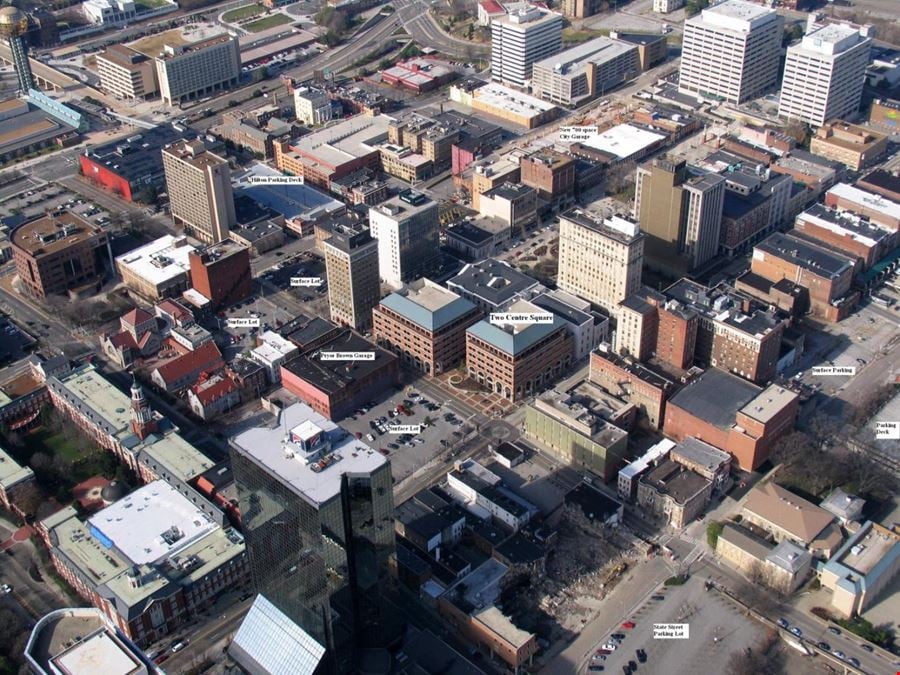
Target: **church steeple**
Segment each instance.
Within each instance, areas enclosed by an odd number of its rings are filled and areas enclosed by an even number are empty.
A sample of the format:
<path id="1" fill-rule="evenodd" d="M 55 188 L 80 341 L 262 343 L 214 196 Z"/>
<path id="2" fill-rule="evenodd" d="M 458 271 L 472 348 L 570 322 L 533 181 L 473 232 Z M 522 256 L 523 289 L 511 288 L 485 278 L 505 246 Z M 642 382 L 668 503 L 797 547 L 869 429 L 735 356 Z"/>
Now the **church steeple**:
<path id="1" fill-rule="evenodd" d="M 132 431 L 142 440 L 152 433 L 156 430 L 156 423 L 153 414 L 145 395 L 142 387 L 134 377 L 131 389 L 131 421 Z"/>

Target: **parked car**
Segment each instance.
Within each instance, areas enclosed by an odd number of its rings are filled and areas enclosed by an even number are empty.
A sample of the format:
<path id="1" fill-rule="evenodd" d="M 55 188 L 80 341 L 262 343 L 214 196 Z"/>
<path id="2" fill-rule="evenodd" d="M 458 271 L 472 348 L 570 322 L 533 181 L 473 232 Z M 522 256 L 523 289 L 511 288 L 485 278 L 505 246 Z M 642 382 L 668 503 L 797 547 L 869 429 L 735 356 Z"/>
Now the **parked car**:
<path id="1" fill-rule="evenodd" d="M 632 621 L 627 621 L 622 623 L 622 627 L 629 630 L 635 628 L 636 624 Z"/>
<path id="2" fill-rule="evenodd" d="M 789 628 L 789 632 L 796 636 L 797 637 L 802 637 L 802 632 L 798 627 L 794 626 L 794 627 Z"/>
<path id="3" fill-rule="evenodd" d="M 847 663 L 856 668 L 860 668 L 860 664 L 859 660 L 854 657 L 850 657 L 847 659 Z"/>
<path id="4" fill-rule="evenodd" d="M 186 645 L 187 644 L 183 641 L 179 641 L 179 642 L 172 646 L 171 650 L 174 654 L 175 653 L 183 649 Z"/>
<path id="5" fill-rule="evenodd" d="M 643 664 L 647 661 L 647 656 L 645 651 L 642 647 L 636 650 L 636 656 L 639 662 Z"/>
<path id="6" fill-rule="evenodd" d="M 777 621 L 778 626 L 779 626 L 786 629 L 789 627 L 789 622 L 785 619 L 780 617 Z"/>
<path id="7" fill-rule="evenodd" d="M 832 626 L 828 628 L 829 632 L 830 632 L 836 635 L 841 635 L 841 630 L 836 627 Z"/>
<path id="8" fill-rule="evenodd" d="M 864 650 L 870 653 L 871 653 L 875 650 L 874 649 L 871 645 L 867 644 L 861 644 L 860 647 Z"/>
<path id="9" fill-rule="evenodd" d="M 846 654 L 839 650 L 835 650 L 831 652 L 833 656 L 841 660 L 845 660 L 846 658 Z"/>
<path id="10" fill-rule="evenodd" d="M 13 587 L 8 584 L 4 583 L 5 584 L 0 585 L 0 590 L 3 594 L 7 594 L 11 593 L 13 589 L 11 588 Z"/>
<path id="11" fill-rule="evenodd" d="M 831 652 L 831 648 L 829 644 L 823 641 L 821 641 L 817 643 L 817 647 L 822 650 L 827 652 Z"/>
<path id="12" fill-rule="evenodd" d="M 605 670 L 605 666 L 598 664 L 593 664 L 588 667 L 589 672 L 590 671 L 596 672 L 600 671 L 604 671 Z"/>

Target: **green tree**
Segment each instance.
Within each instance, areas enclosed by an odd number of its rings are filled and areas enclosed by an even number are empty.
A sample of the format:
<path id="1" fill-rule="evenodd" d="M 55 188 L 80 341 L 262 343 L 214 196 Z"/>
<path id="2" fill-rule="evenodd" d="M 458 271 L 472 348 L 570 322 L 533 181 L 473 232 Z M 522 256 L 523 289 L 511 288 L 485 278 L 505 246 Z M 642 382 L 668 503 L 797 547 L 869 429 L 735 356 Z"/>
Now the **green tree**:
<path id="1" fill-rule="evenodd" d="M 714 550 L 716 549 L 718 539 L 722 532 L 724 527 L 722 523 L 717 521 L 713 521 L 708 524 L 707 529 L 707 541 L 710 547 Z"/>
<path id="2" fill-rule="evenodd" d="M 698 13 L 709 6 L 709 0 L 688 0 L 685 6 L 685 17 L 688 18 Z"/>

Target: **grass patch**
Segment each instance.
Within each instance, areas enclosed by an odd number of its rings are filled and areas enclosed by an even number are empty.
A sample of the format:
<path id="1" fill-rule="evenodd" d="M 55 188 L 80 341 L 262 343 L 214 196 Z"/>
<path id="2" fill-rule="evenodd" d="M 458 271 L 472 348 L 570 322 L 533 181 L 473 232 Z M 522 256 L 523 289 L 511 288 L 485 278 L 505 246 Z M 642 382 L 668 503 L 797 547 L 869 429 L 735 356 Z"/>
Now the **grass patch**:
<path id="1" fill-rule="evenodd" d="M 687 581 L 688 577 L 684 575 L 676 575 L 669 578 L 665 580 L 664 585 L 667 586 L 678 586 L 682 585 Z"/>
<path id="2" fill-rule="evenodd" d="M 241 7 L 225 12 L 222 16 L 222 20 L 226 22 L 234 22 L 250 18 L 258 15 L 264 13 L 264 7 L 258 4 L 254 4 Z"/>
<path id="3" fill-rule="evenodd" d="M 273 14 L 243 25 L 241 27 L 253 33 L 260 32 L 278 26 L 293 23 L 292 19 L 283 14 Z"/>
<path id="4" fill-rule="evenodd" d="M 76 440 L 64 432 L 45 432 L 41 431 L 36 433 L 31 439 L 32 443 L 42 445 L 44 450 L 55 457 L 59 457 L 68 462 L 73 462 L 82 458 L 84 454 Z"/>
<path id="5" fill-rule="evenodd" d="M 565 44 L 580 44 L 601 36 L 608 36 L 610 31 L 607 29 L 601 29 L 597 30 L 589 29 L 578 30 L 570 28 L 567 28 L 562 30 L 562 42 Z"/>
<path id="6" fill-rule="evenodd" d="M 148 36 L 127 46 L 152 58 L 157 57 L 163 50 L 164 45 L 179 46 L 187 43 L 180 29 L 174 29 L 154 35 Z"/>
<path id="7" fill-rule="evenodd" d="M 140 8 L 144 8 L 143 11 L 147 11 L 154 10 L 172 4 L 164 0 L 137 0 L 135 4 L 138 12 L 142 11 Z"/>

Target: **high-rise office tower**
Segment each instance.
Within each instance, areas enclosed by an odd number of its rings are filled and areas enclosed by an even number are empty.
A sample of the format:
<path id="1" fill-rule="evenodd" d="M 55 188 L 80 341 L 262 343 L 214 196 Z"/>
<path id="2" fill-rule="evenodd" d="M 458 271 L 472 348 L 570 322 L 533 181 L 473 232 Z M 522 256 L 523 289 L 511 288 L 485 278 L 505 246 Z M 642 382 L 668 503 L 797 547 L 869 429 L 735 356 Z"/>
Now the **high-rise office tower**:
<path id="1" fill-rule="evenodd" d="M 370 328 L 372 324 L 372 309 L 378 304 L 380 297 L 380 282 L 378 256 L 378 242 L 372 238 L 368 229 L 364 227 L 355 228 L 339 224 L 334 227 L 332 235 L 324 243 L 324 248 L 331 320 L 337 323 L 350 326 L 361 331 Z"/>
<path id="2" fill-rule="evenodd" d="M 8 42 L 12 56 L 14 69 L 16 73 L 18 84 L 18 88 L 21 94 L 27 94 L 35 85 L 27 53 L 27 48 L 24 37 L 28 29 L 28 17 L 24 12 L 12 6 L 0 7 L 0 36 Z"/>
<path id="3" fill-rule="evenodd" d="M 664 157 L 637 168 L 634 212 L 642 231 L 646 235 L 645 256 L 648 265 L 680 277 L 700 268 L 714 257 L 718 250 L 725 194 L 725 181 L 720 175 L 709 173 L 692 173 L 684 161 L 674 162 Z"/>
<path id="4" fill-rule="evenodd" d="M 858 28 L 843 24 L 816 25 L 811 14 L 806 34 L 799 43 L 788 46 L 779 105 L 779 116 L 800 120 L 819 127 L 829 120 L 851 115 L 858 110 L 862 94 L 866 68 L 869 62 L 871 45 L 871 26 Z"/>
<path id="5" fill-rule="evenodd" d="M 680 92 L 708 98 L 721 99 L 733 103 L 740 103 L 757 97 L 777 87 L 783 30 L 783 20 L 774 10 L 740 0 L 726 0 L 685 21 L 679 84 Z"/>
<path id="6" fill-rule="evenodd" d="M 184 225 L 186 233 L 208 244 L 215 244 L 227 238 L 231 227 L 236 224 L 236 217 L 229 165 L 226 160 L 208 151 L 201 140 L 186 141 L 182 140 L 167 146 L 161 151 L 171 214 L 175 222 Z"/>
<path id="7" fill-rule="evenodd" d="M 532 76 L 532 65 L 536 62 L 559 52 L 562 44 L 561 37 L 563 24 L 562 15 L 533 6 L 529 6 L 493 20 L 491 24 L 491 39 L 492 57 L 491 70 L 493 79 L 518 86 L 525 86 Z"/>
<path id="8" fill-rule="evenodd" d="M 578 208 L 560 214 L 560 234 L 558 284 L 560 288 L 604 309 L 611 314 L 616 314 L 620 302 L 640 288 L 643 257 L 644 237 L 637 224 L 618 216 L 605 218 Z"/>
<path id="9" fill-rule="evenodd" d="M 254 588 L 327 651 L 324 672 L 345 673 L 354 670 L 360 648 L 383 645 L 393 618 L 381 606 L 379 585 L 385 581 L 394 547 L 393 496 L 390 463 L 380 454 L 301 402 L 284 409 L 274 426 L 250 428 L 231 439 L 232 461 Z"/>
<path id="10" fill-rule="evenodd" d="M 378 240 L 378 260 L 381 279 L 397 290 L 406 282 L 428 275 L 439 260 L 439 213 L 437 203 L 421 193 L 409 190 L 381 204 L 369 208 L 370 235 Z"/>

